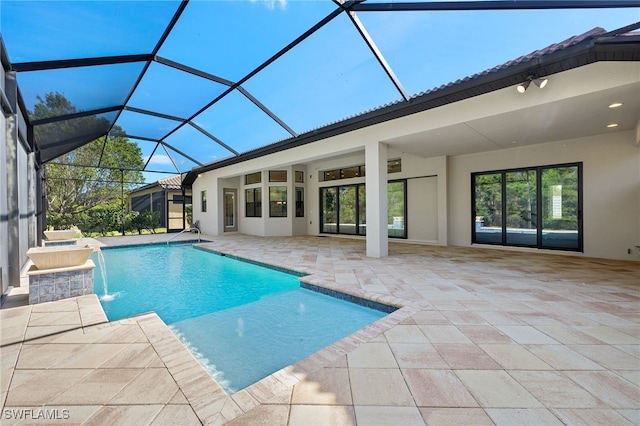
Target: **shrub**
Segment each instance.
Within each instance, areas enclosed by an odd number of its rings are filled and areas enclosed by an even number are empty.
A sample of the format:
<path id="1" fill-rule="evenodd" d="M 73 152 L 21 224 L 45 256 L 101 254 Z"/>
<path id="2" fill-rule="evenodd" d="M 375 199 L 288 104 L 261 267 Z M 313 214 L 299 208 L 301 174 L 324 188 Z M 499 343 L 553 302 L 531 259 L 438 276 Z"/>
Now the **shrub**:
<path id="1" fill-rule="evenodd" d="M 136 214 L 133 216 L 131 221 L 133 229 L 137 230 L 138 234 L 142 234 L 142 230 L 148 230 L 152 233 L 155 233 L 155 228 L 159 227 L 160 216 L 159 212 L 144 211 L 146 212 L 131 212 Z"/>
<path id="2" fill-rule="evenodd" d="M 76 216 L 77 225 L 83 234 L 97 233 L 105 237 L 111 231 L 120 229 L 121 222 L 119 220 L 122 215 L 121 210 L 121 206 L 117 205 L 101 205 L 92 208 L 81 214 Z"/>

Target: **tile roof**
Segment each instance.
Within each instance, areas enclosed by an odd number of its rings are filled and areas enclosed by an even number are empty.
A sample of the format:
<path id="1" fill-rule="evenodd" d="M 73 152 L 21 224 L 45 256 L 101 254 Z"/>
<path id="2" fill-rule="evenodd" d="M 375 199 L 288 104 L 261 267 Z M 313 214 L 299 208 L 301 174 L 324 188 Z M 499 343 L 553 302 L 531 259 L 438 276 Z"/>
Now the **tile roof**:
<path id="1" fill-rule="evenodd" d="M 137 188 L 129 193 L 131 194 L 136 193 L 141 191 L 150 189 L 159 186 L 163 190 L 181 190 L 182 179 L 183 175 L 177 174 L 164 178 L 158 180 L 158 181 L 147 184 Z"/>
<path id="2" fill-rule="evenodd" d="M 157 183 L 165 190 L 180 190 L 182 181 L 182 175 L 178 174 L 177 175 L 173 175 L 165 178 L 159 179 Z"/>

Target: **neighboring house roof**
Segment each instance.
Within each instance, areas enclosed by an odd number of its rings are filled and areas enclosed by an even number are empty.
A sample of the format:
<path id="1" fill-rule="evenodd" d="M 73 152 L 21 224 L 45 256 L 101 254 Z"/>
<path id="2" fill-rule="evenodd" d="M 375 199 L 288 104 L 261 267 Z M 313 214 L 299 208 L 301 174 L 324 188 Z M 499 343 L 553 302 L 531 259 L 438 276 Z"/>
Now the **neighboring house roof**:
<path id="1" fill-rule="evenodd" d="M 157 183 L 165 190 L 181 190 L 182 176 L 179 174 L 173 175 L 165 178 L 159 179 Z"/>
<path id="2" fill-rule="evenodd" d="M 525 82 L 531 77 L 538 78 L 569 70 L 600 61 L 640 61 L 640 34 L 628 32 L 637 28 L 637 23 L 608 33 L 604 28 L 595 28 L 585 33 L 567 39 L 479 73 L 415 95 L 407 101 L 400 101 L 384 105 L 287 139 L 249 151 L 238 156 L 226 158 L 194 169 L 187 173 L 182 183 L 185 187 L 190 187 L 200 173 L 220 168 L 324 139 L 416 113 L 453 103 Z"/>
<path id="3" fill-rule="evenodd" d="M 178 174 L 164 178 L 160 179 L 156 182 L 151 183 L 138 188 L 129 194 L 133 194 L 156 187 L 166 191 L 169 190 L 180 190 L 182 182 L 182 175 Z"/>

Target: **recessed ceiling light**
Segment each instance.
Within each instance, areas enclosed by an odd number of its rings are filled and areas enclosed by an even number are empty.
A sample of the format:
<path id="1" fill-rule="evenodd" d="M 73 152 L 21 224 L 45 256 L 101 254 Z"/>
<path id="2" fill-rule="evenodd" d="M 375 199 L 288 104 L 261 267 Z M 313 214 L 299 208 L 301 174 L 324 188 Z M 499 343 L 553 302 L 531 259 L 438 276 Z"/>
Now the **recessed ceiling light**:
<path id="1" fill-rule="evenodd" d="M 616 102 L 611 104 L 607 107 L 612 108 L 617 108 L 622 106 L 623 104 L 624 103 Z"/>
<path id="2" fill-rule="evenodd" d="M 607 128 L 612 128 L 617 127 L 620 125 L 617 123 L 611 123 L 607 125 Z"/>

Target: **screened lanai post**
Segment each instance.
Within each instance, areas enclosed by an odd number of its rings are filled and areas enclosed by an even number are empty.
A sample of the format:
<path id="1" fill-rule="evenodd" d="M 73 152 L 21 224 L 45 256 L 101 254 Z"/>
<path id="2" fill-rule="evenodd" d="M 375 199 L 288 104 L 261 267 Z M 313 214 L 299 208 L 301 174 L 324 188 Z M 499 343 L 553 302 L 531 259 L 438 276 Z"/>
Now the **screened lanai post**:
<path id="1" fill-rule="evenodd" d="M 366 191 L 366 255 L 369 257 L 379 258 L 388 256 L 388 220 L 387 147 L 386 143 L 372 142 L 365 145 L 365 161 L 366 173 L 365 177 Z"/>
<path id="2" fill-rule="evenodd" d="M 186 229 L 186 192 L 184 186 L 183 187 L 181 183 L 181 193 L 183 202 L 182 205 L 182 229 Z"/>
<path id="3" fill-rule="evenodd" d="M 124 188 L 124 168 L 120 168 L 121 174 L 121 232 L 123 237 L 125 234 L 125 228 L 124 224 L 125 214 L 125 209 Z"/>

